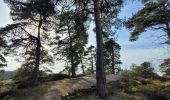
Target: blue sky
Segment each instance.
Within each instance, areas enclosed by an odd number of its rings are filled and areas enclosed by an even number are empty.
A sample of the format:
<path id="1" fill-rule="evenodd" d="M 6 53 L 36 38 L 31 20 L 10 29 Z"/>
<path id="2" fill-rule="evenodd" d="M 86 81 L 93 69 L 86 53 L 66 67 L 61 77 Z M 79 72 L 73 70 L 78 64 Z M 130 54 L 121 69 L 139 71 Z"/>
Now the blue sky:
<path id="1" fill-rule="evenodd" d="M 164 46 L 160 45 L 160 39 L 157 39 L 157 38 L 160 34 L 164 34 L 164 32 L 160 31 L 148 31 L 142 34 L 139 39 L 135 42 L 131 42 L 129 41 L 130 33 L 127 29 L 123 27 L 123 28 L 117 31 L 118 39 L 118 41 L 117 41 L 121 46 L 122 47 L 121 54 L 121 59 L 123 63 L 121 66 L 123 67 L 121 68 L 129 68 L 129 67 L 132 63 L 139 64 L 145 61 L 150 61 L 156 66 L 160 64 L 160 59 L 162 59 L 170 56 L 170 54 L 168 54 L 167 48 L 164 48 Z M 141 3 L 137 2 L 127 4 L 125 7 L 124 6 L 120 14 L 120 17 L 123 18 L 129 18 L 139 10 L 142 9 L 143 5 Z M 3 3 L 3 0 L 0 0 L 0 27 L 2 27 L 6 25 L 12 23 L 12 21 L 9 16 L 9 9 L 6 4 Z M 4 68 L 7 70 L 15 70 L 20 65 L 15 61 L 14 61 L 13 57 L 8 57 L 8 67 Z M 89 31 L 89 44 L 94 44 L 95 42 L 95 36 L 93 32 L 91 31 L 92 29 L 93 23 Z M 56 70 L 60 69 L 59 67 L 55 67 Z M 55 66 L 59 66 L 61 65 L 57 65 Z M 156 68 L 157 70 L 159 69 L 157 68 Z"/>
<path id="2" fill-rule="evenodd" d="M 163 42 L 163 40 L 158 38 L 160 35 L 165 34 L 163 31 L 157 30 L 158 31 L 149 30 L 141 34 L 138 40 L 134 42 L 130 42 L 129 39 L 130 35 L 130 31 L 123 27 L 122 29 L 117 31 L 118 38 L 118 42 L 122 47 L 121 54 L 121 58 L 123 62 L 122 68 L 129 68 L 129 66 L 133 63 L 138 64 L 138 65 L 145 61 L 151 61 L 155 67 L 156 71 L 158 71 L 158 66 L 161 62 L 162 60 L 160 59 L 166 58 L 170 56 L 170 54 L 168 54 L 168 51 L 166 47 L 165 49 L 165 45 L 160 45 L 161 42 Z M 139 2 L 132 2 L 134 3 L 130 3 L 123 8 L 120 14 L 120 18 L 128 18 L 132 16 L 134 14 L 139 10 L 142 9 L 143 5 Z"/>

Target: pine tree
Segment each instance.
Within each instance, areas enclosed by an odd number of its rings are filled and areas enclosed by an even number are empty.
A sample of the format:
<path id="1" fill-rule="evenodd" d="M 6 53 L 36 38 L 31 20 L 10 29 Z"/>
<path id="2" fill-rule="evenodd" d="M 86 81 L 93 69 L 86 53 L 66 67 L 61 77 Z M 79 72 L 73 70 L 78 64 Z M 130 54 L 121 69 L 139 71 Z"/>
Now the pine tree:
<path id="1" fill-rule="evenodd" d="M 144 5 L 144 8 L 140 10 L 134 15 L 125 22 L 125 26 L 130 30 L 132 30 L 130 40 L 133 41 L 137 40 L 139 35 L 143 32 L 147 31 L 149 29 L 158 30 L 162 30 L 167 34 L 168 40 L 167 38 L 168 42 L 166 43 L 170 43 L 170 4 L 169 0 L 145 0 L 143 1 Z"/>
<path id="2" fill-rule="evenodd" d="M 170 58 L 166 58 L 168 59 L 164 59 L 163 63 L 160 64 L 161 71 L 165 73 L 163 74 L 168 76 L 169 74 L 170 76 Z"/>
<path id="3" fill-rule="evenodd" d="M 92 74 L 96 73 L 95 72 L 96 64 L 96 48 L 94 46 L 90 45 L 87 49 L 86 51 L 88 64 L 90 67 L 90 69 L 88 69 L 91 73 Z"/>
<path id="4" fill-rule="evenodd" d="M 106 81 L 105 73 L 104 68 L 104 64 L 103 59 L 104 61 L 103 46 L 103 32 L 106 31 L 111 31 L 111 28 L 115 21 L 114 19 L 117 18 L 117 15 L 119 12 L 123 2 L 123 0 L 93 0 L 95 1 L 87 0 L 74 0 L 77 7 L 78 5 L 82 11 L 83 12 L 88 16 L 90 14 L 92 14 L 94 16 L 95 28 L 96 34 L 97 52 L 96 72 L 96 81 L 97 87 L 98 97 L 102 99 L 107 99 Z"/>
<path id="5" fill-rule="evenodd" d="M 69 11 L 61 13 L 61 15 L 59 15 L 57 19 L 59 20 L 58 26 L 57 24 L 56 27 L 56 34 L 57 34 L 56 38 L 60 38 L 55 40 L 57 40 L 57 47 L 55 47 L 53 51 L 57 54 L 56 55 L 60 57 L 61 58 L 65 57 L 67 62 L 70 62 L 70 66 L 71 66 L 70 70 L 72 74 L 72 77 L 75 77 L 76 75 L 76 69 L 80 63 L 83 64 L 82 61 L 83 52 L 84 48 L 87 43 L 87 40 L 88 36 L 86 32 L 86 28 L 84 23 L 84 19 L 82 19 L 82 13 L 80 13 L 77 11 L 71 10 L 73 11 Z M 61 36 L 64 35 L 63 37 Z"/>
<path id="6" fill-rule="evenodd" d="M 110 68 L 112 70 L 112 74 L 115 74 L 115 70 L 117 69 L 117 71 L 120 64 L 121 64 L 120 57 L 120 49 L 121 49 L 120 45 L 116 42 L 114 41 L 116 40 L 110 39 L 104 43 L 104 65 L 107 71 L 110 71 Z"/>
<path id="7" fill-rule="evenodd" d="M 35 51 L 34 53 L 35 49 L 35 45 L 33 46 L 31 46 L 27 51 L 22 54 L 24 59 L 22 62 L 21 67 L 17 69 L 16 75 L 14 77 L 15 80 L 22 81 L 29 80 L 31 76 L 34 69 L 35 61 Z M 39 73 L 38 73 L 40 77 L 43 73 L 50 72 L 52 71 L 46 66 L 50 66 L 54 65 L 53 57 L 50 55 L 49 54 L 47 50 L 44 49 L 46 48 L 41 48 L 41 52 L 40 63 L 41 69 Z"/>
<path id="8" fill-rule="evenodd" d="M 55 9 L 55 5 L 53 1 L 49 0 L 27 0 L 23 1 L 19 0 L 4 0 L 9 6 L 11 11 L 10 12 L 11 17 L 14 23 L 6 26 L 6 27 L 0 29 L 0 32 L 5 35 L 7 36 L 8 34 L 8 40 L 10 40 L 11 45 L 10 47 L 11 51 L 18 49 L 22 50 L 23 52 L 32 45 L 36 45 L 35 54 L 35 65 L 32 77 L 32 81 L 31 82 L 32 84 L 36 84 L 39 71 L 40 60 L 41 52 L 41 48 L 43 47 L 42 42 L 44 43 L 46 39 L 48 39 L 49 34 L 48 34 L 53 24 L 52 22 L 53 20 L 54 14 L 56 14 Z"/>

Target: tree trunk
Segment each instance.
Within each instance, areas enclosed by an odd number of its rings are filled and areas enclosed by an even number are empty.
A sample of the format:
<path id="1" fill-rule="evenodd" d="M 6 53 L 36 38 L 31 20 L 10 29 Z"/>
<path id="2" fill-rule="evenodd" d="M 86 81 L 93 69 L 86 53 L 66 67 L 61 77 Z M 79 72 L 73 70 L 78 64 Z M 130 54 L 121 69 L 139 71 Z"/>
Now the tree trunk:
<path id="1" fill-rule="evenodd" d="M 106 82 L 106 78 L 104 69 L 103 54 L 103 38 L 101 24 L 100 16 L 99 7 L 99 0 L 94 0 L 94 15 L 95 19 L 96 31 L 96 35 L 97 51 L 97 56 L 96 71 L 96 78 L 97 94 L 99 99 L 102 99 L 107 100 L 107 95 Z"/>
<path id="2" fill-rule="evenodd" d="M 72 40 L 71 34 L 69 30 L 70 30 L 68 25 L 68 33 L 70 40 L 70 55 L 71 65 L 71 69 L 72 77 L 76 77 L 75 68 L 74 60 L 73 57 L 73 53 Z"/>
<path id="3" fill-rule="evenodd" d="M 72 77 L 76 77 L 76 73 L 75 72 L 74 60 L 73 60 L 73 56 L 71 52 L 71 73 L 72 73 Z M 72 52 L 72 51 L 71 51 Z"/>
<path id="4" fill-rule="evenodd" d="M 169 23 L 166 23 L 166 29 L 168 37 L 168 42 L 170 45 L 170 27 Z"/>
<path id="5" fill-rule="evenodd" d="M 170 45 L 170 27 L 168 30 L 168 39 Z"/>
<path id="6" fill-rule="evenodd" d="M 36 43 L 37 41 L 36 46 L 35 59 L 35 67 L 33 71 L 32 82 L 34 84 L 36 84 L 38 79 L 39 69 L 40 59 L 40 55 L 41 49 L 40 51 L 41 46 L 40 37 L 40 31 L 42 24 L 42 20 L 39 21 L 38 30 L 38 34 L 37 39 Z"/>
<path id="7" fill-rule="evenodd" d="M 168 31 L 168 40 L 170 44 L 170 28 Z"/>
<path id="8" fill-rule="evenodd" d="M 92 71 L 92 74 L 94 74 L 94 69 L 93 60 L 92 58 L 91 65 L 92 70 L 91 68 Z"/>
<path id="9" fill-rule="evenodd" d="M 112 52 L 111 58 L 112 56 L 112 73 L 114 76 L 115 72 L 115 62 L 114 51 L 114 47 L 112 47 L 112 51 L 111 54 Z"/>
<path id="10" fill-rule="evenodd" d="M 81 62 L 80 60 L 82 67 L 81 65 L 82 69 L 84 75 L 85 73 L 84 67 L 83 63 L 81 54 L 80 53 Z"/>

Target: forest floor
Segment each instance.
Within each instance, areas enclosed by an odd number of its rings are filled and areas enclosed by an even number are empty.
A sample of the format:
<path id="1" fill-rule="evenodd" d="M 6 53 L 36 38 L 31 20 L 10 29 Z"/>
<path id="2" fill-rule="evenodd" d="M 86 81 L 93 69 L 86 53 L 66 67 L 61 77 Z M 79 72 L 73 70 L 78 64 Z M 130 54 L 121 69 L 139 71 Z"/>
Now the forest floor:
<path id="1" fill-rule="evenodd" d="M 47 82 L 42 83 L 36 87 L 30 88 L 21 89 L 17 89 L 15 84 L 14 84 L 12 80 L 7 80 L 3 82 L 3 87 L 1 84 L 0 93 L 1 97 L 2 97 L 1 93 L 6 95 L 2 98 L 0 98 L 0 100 L 97 100 L 96 95 L 96 91 L 95 84 L 96 82 L 95 77 L 89 76 L 82 76 L 84 77 L 72 78 L 67 78 L 62 80 Z M 109 100 L 170 100 L 170 80 L 164 80 L 147 78 L 139 77 L 141 76 L 127 78 L 121 76 L 107 75 L 107 85 L 109 96 L 108 95 Z"/>

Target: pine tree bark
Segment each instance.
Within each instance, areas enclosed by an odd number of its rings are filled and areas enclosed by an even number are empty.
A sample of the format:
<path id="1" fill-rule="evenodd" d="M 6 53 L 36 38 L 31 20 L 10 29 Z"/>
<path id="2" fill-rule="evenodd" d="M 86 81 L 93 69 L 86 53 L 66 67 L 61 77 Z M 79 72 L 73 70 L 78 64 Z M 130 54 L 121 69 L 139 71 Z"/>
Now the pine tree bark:
<path id="1" fill-rule="evenodd" d="M 42 24 L 42 20 L 39 21 L 38 30 L 38 34 L 37 39 L 36 43 L 37 41 L 36 46 L 35 59 L 35 67 L 33 71 L 32 82 L 34 85 L 36 84 L 38 80 L 39 68 L 40 61 L 40 57 L 41 53 L 40 55 L 41 49 L 40 51 L 41 46 L 40 37 L 40 31 Z"/>
<path id="2" fill-rule="evenodd" d="M 75 68 L 75 66 L 73 56 L 73 45 L 72 47 L 73 43 L 72 45 L 72 39 L 71 34 L 69 30 L 70 30 L 69 27 L 70 26 L 66 26 L 68 27 L 68 33 L 70 40 L 70 54 L 71 66 L 71 70 L 72 76 L 70 77 L 76 77 Z"/>
<path id="3" fill-rule="evenodd" d="M 96 71 L 96 78 L 97 94 L 99 99 L 102 99 L 107 100 L 107 95 L 106 82 L 106 78 L 104 68 L 104 64 L 103 59 L 104 61 L 103 56 L 104 58 L 103 51 L 103 38 L 101 24 L 100 16 L 99 5 L 99 0 L 94 0 L 94 14 L 95 20 L 96 30 L 96 34 L 97 50 L 97 56 Z"/>
<path id="4" fill-rule="evenodd" d="M 168 43 L 170 43 L 170 27 L 169 23 L 166 23 L 166 29 L 168 37 Z"/>
<path id="5" fill-rule="evenodd" d="M 168 40 L 170 44 L 170 28 L 168 31 Z"/>
<path id="6" fill-rule="evenodd" d="M 92 74 L 94 74 L 94 69 L 93 60 L 92 58 L 91 65 Z"/>

